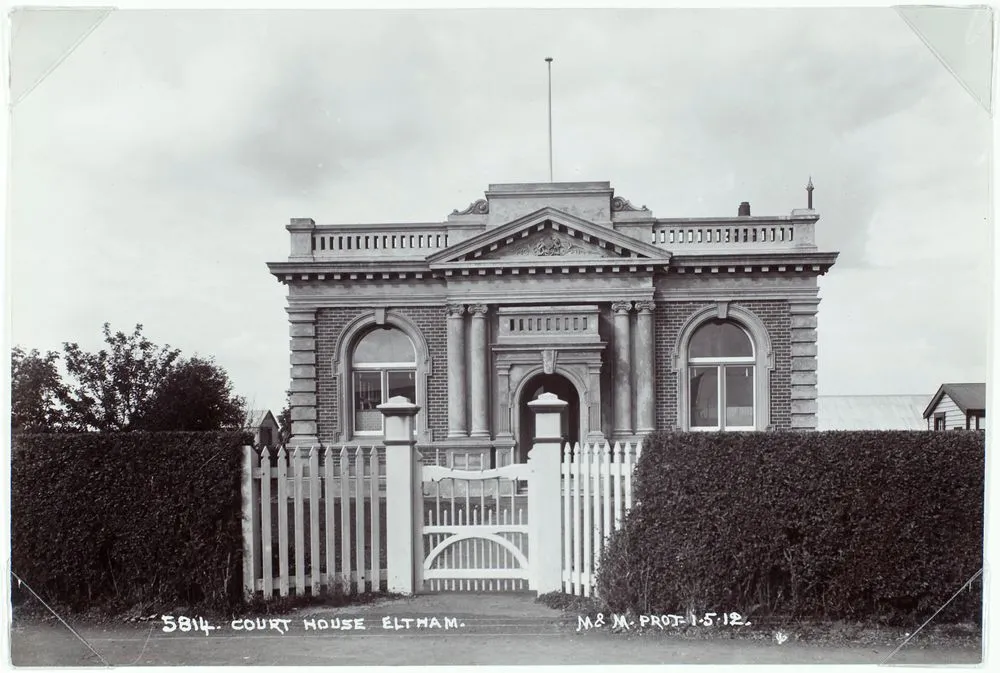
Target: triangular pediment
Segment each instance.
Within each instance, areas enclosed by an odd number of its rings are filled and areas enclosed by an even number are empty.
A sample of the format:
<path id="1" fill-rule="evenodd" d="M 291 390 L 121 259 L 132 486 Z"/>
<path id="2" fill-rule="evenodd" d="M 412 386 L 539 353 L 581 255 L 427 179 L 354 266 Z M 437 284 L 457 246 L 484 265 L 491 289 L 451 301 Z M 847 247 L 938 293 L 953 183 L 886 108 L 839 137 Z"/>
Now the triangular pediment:
<path id="1" fill-rule="evenodd" d="M 512 222 L 493 228 L 438 252 L 428 258 L 431 265 L 460 265 L 465 262 L 488 261 L 550 261 L 554 258 L 566 258 L 575 261 L 618 259 L 625 261 L 668 261 L 670 256 L 668 252 L 616 231 L 608 226 L 598 225 L 553 208 L 544 208 Z"/>
<path id="2" fill-rule="evenodd" d="M 588 241 L 553 227 L 546 227 L 539 232 L 533 228 L 524 232 L 508 244 L 499 245 L 494 249 L 488 249 L 478 257 L 484 260 L 533 258 L 542 257 L 580 256 L 586 257 L 605 258 L 621 257 L 612 249 L 601 245 L 592 239 Z"/>

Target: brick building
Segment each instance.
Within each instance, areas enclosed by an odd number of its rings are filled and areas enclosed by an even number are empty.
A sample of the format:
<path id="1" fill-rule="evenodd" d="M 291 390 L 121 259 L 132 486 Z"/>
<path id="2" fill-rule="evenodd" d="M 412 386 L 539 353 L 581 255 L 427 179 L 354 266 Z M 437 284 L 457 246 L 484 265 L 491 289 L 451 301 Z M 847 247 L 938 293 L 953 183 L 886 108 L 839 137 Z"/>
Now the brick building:
<path id="1" fill-rule="evenodd" d="M 416 419 L 417 446 L 446 456 L 449 449 L 484 449 L 496 464 L 525 460 L 525 446 L 533 433 L 526 403 L 546 391 L 570 402 L 562 430 L 567 440 L 630 439 L 660 428 L 715 430 L 815 429 L 818 280 L 835 262 L 838 253 L 817 250 L 811 183 L 807 207 L 779 217 L 751 216 L 749 204 L 741 204 L 736 217 L 662 219 L 616 195 L 608 182 L 491 184 L 484 198 L 436 223 L 316 225 L 311 218 L 290 221 L 291 253 L 286 262 L 268 264 L 272 274 L 289 287 L 292 443 L 378 443 L 383 429 L 377 405 L 396 394 L 415 399 L 421 410 Z"/>

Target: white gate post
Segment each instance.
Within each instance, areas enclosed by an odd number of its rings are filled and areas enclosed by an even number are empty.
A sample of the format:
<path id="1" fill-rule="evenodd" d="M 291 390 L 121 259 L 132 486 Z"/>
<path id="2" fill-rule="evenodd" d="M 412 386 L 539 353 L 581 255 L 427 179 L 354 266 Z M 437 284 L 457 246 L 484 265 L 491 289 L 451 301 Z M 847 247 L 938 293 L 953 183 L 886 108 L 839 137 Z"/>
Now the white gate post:
<path id="1" fill-rule="evenodd" d="M 385 425 L 384 442 L 386 449 L 387 580 L 387 591 L 407 595 L 414 594 L 416 581 L 415 564 L 418 560 L 415 555 L 419 509 L 415 506 L 420 497 L 420 483 L 419 454 L 415 448 L 414 417 L 420 408 L 404 397 L 397 396 L 376 407 L 383 413 Z"/>
<path id="2" fill-rule="evenodd" d="M 539 398 L 527 404 L 535 415 L 535 437 L 528 458 L 528 463 L 531 469 L 528 491 L 529 553 L 530 574 L 529 588 L 540 594 L 562 590 L 562 552 L 563 532 L 561 528 L 561 463 L 562 457 L 561 416 L 568 404 L 551 393 L 543 393 Z"/>

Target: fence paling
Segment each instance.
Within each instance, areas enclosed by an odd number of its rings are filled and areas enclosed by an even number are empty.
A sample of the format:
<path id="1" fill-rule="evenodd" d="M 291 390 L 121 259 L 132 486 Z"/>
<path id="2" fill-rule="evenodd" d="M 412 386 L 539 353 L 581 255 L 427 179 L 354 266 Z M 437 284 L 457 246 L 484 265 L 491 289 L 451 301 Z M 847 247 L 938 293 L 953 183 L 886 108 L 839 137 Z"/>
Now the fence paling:
<path id="1" fill-rule="evenodd" d="M 341 521 L 340 533 L 341 537 L 341 549 L 342 583 L 344 591 L 350 591 L 353 581 L 351 558 L 351 549 L 350 500 L 350 483 L 349 479 L 350 463 L 348 448 L 343 446 L 340 453 L 340 478 L 341 492 L 340 499 Z"/>
<path id="2" fill-rule="evenodd" d="M 271 452 L 265 447 L 259 462 L 261 474 L 260 500 L 261 504 L 261 527 L 263 588 L 264 596 L 273 596 L 273 568 L 272 549 L 273 545 L 272 538 L 273 534 L 271 516 Z M 256 589 L 256 582 L 253 588 Z"/>
<path id="3" fill-rule="evenodd" d="M 563 494 L 563 586 L 566 593 L 588 596 L 596 590 L 596 573 L 605 546 L 612 532 L 621 528 L 625 516 L 632 507 L 632 472 L 641 452 L 641 441 L 634 445 L 625 442 L 624 447 L 617 441 L 612 449 L 611 444 L 574 446 L 572 451 L 565 447 L 561 469 Z"/>
<path id="4" fill-rule="evenodd" d="M 327 586 L 332 587 L 336 581 L 335 536 L 334 531 L 334 515 L 335 511 L 334 488 L 334 462 L 332 449 L 328 445 L 324 451 L 325 503 L 325 524 L 326 582 Z"/>
<path id="5" fill-rule="evenodd" d="M 278 471 L 278 513 L 279 535 L 279 592 L 282 597 L 289 595 L 288 533 L 287 504 L 287 451 L 284 447 L 279 450 Z"/>
<path id="6" fill-rule="evenodd" d="M 355 503 L 356 525 L 356 557 L 357 577 L 356 581 L 358 593 L 365 593 L 366 578 L 365 573 L 365 547 L 363 495 L 364 489 L 364 472 L 363 449 L 359 446 L 356 451 L 355 458 L 355 474 L 356 496 Z"/>
<path id="7" fill-rule="evenodd" d="M 295 584 L 294 588 L 296 595 L 304 594 L 305 578 L 304 571 L 305 561 L 304 540 L 305 530 L 304 525 L 303 490 L 303 466 L 302 455 L 303 447 L 297 447 L 293 452 L 294 463 L 293 468 L 294 479 L 293 483 L 294 501 L 294 517 Z"/>
<path id="8" fill-rule="evenodd" d="M 380 590 L 385 571 L 380 557 L 383 543 L 379 456 L 375 447 L 367 457 L 359 446 L 355 454 L 356 479 L 350 480 L 350 460 L 343 460 L 337 474 L 335 454 L 331 449 L 296 447 L 272 452 L 265 448 L 260 455 L 248 448 L 244 464 L 245 554 L 244 583 L 250 592 L 259 592 L 269 599 L 277 589 L 280 596 L 313 594 L 317 595 L 326 587 L 331 588 L 341 582 L 345 590 L 367 591 L 369 581 L 372 591 Z M 339 574 L 336 553 L 338 532 L 342 542 Z M 349 523 L 338 531 L 336 512 L 338 504 L 341 508 L 341 523 Z M 351 569 L 351 546 L 353 542 L 357 568 Z M 275 527 L 278 547 L 275 560 L 274 540 Z M 352 517 L 357 525 L 353 532 L 349 527 Z M 371 531 L 366 530 L 365 523 L 370 517 Z M 370 464 L 369 474 L 365 473 L 363 464 Z M 352 505 L 357 516 L 349 517 Z M 271 468 L 272 455 L 278 464 Z M 345 446 L 341 457 L 348 457 Z M 338 482 L 342 491 L 336 494 Z"/>

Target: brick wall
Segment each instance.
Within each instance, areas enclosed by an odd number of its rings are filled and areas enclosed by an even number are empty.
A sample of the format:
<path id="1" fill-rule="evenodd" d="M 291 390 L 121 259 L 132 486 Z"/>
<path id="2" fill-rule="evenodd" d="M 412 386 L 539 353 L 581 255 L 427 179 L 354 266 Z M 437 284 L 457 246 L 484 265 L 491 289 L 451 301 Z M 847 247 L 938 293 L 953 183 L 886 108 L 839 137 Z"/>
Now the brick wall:
<path id="1" fill-rule="evenodd" d="M 316 319 L 317 390 L 317 430 L 320 441 L 334 441 L 341 426 L 338 416 L 340 395 L 345 392 L 345 386 L 338 380 L 334 370 L 335 348 L 345 327 L 358 316 L 370 313 L 370 309 L 336 307 L 318 309 Z M 435 440 L 444 438 L 447 433 L 447 421 L 446 320 L 444 306 L 389 308 L 389 310 L 406 317 L 418 328 L 427 344 L 431 361 L 431 375 L 427 380 L 427 399 L 421 401 L 422 413 L 426 413 L 429 427 Z"/>
<path id="2" fill-rule="evenodd" d="M 791 424 L 791 346 L 790 339 L 791 321 L 787 301 L 779 300 L 733 301 L 731 305 L 743 307 L 757 316 L 765 326 L 770 336 L 775 366 L 770 373 L 770 423 L 776 429 L 788 429 Z M 672 369 L 671 356 L 677 345 L 680 330 L 691 315 L 711 303 L 707 302 L 658 302 L 655 318 L 655 336 L 657 429 L 675 428 L 677 424 L 677 374 Z"/>

